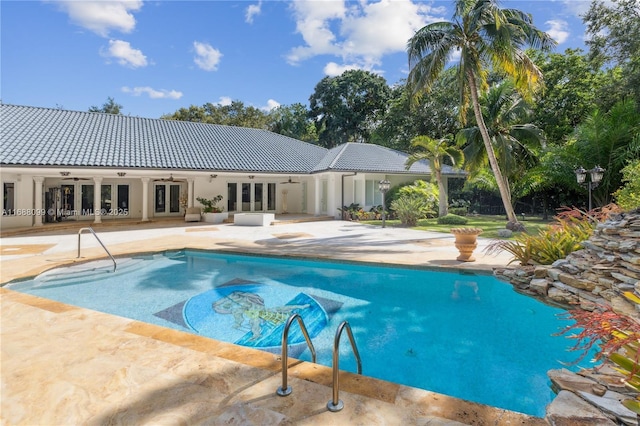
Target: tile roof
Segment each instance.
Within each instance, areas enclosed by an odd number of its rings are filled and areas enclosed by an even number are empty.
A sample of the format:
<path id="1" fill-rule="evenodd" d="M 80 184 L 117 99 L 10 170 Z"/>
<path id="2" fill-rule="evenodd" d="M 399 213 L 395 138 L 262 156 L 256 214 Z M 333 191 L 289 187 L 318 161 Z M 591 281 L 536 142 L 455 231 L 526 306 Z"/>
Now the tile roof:
<path id="1" fill-rule="evenodd" d="M 429 165 L 423 162 L 415 163 L 408 172 L 404 165 L 408 154 L 371 144 L 347 143 L 330 150 L 265 130 L 190 122 L 143 118 L 120 115 L 73 111 L 36 107 L 0 104 L 0 165 L 104 167 L 226 171 L 305 174 L 326 171 L 351 171 L 395 173 L 430 174 Z"/>

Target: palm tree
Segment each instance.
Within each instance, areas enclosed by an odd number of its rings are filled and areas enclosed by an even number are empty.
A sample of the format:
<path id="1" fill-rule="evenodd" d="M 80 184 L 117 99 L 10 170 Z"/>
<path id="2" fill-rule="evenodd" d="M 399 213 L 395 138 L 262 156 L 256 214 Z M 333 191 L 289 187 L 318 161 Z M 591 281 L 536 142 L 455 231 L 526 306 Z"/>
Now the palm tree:
<path id="1" fill-rule="evenodd" d="M 437 22 L 421 28 L 407 43 L 410 71 L 408 82 L 414 94 L 429 89 L 454 53 L 459 51 L 460 59 L 457 65 L 457 76 L 461 90 L 460 121 L 465 124 L 468 105 L 472 105 L 476 122 L 480 131 L 490 165 L 496 179 L 507 216 L 510 222 L 518 222 L 511 203 L 508 187 L 499 167 L 481 112 L 479 98 L 480 89 L 486 89 L 488 72 L 492 68 L 513 77 L 517 89 L 528 98 L 542 81 L 541 72 L 523 50 L 528 46 L 549 51 L 555 44 L 551 37 L 533 25 L 531 16 L 515 9 L 503 9 L 499 7 L 496 0 L 455 0 L 455 11 L 451 22 Z"/>
<path id="2" fill-rule="evenodd" d="M 481 98 L 482 114 L 498 164 L 508 190 L 510 201 L 515 193 L 514 189 L 531 168 L 538 164 L 539 147 L 545 147 L 546 139 L 542 130 L 531 123 L 527 123 L 531 118 L 533 113 L 530 107 L 515 90 L 511 81 L 505 80 L 500 83 L 491 87 L 489 91 Z M 477 172 L 485 168 L 488 160 L 487 151 L 484 147 L 482 136 L 478 126 L 473 126 L 461 130 L 457 136 L 460 143 L 464 144 L 463 152 L 465 156 L 467 168 L 473 171 Z"/>
<path id="3" fill-rule="evenodd" d="M 433 139 L 427 136 L 419 136 L 412 139 L 411 143 L 413 148 L 418 148 L 422 150 L 413 154 L 407 159 L 406 164 L 407 170 L 417 161 L 424 160 L 428 160 L 433 174 L 437 182 L 439 193 L 439 216 L 447 215 L 448 209 L 447 190 L 442 179 L 442 160 L 447 157 L 451 161 L 452 165 L 461 164 L 464 158 L 463 152 L 459 149 L 451 144 L 451 140 L 446 138 L 438 139 Z"/>

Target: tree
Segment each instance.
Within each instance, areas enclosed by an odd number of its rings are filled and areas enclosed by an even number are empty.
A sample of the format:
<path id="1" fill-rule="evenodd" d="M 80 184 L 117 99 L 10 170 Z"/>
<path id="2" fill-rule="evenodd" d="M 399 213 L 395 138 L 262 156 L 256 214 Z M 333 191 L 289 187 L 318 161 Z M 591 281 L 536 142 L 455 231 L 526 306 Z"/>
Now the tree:
<path id="1" fill-rule="evenodd" d="M 170 120 L 191 121 L 205 123 L 254 128 L 267 129 L 268 115 L 259 109 L 252 106 L 245 106 L 243 102 L 235 100 L 230 105 L 219 105 L 207 103 L 200 107 L 191 105 L 189 108 L 182 108 L 170 115 L 165 115 L 160 118 Z"/>
<path id="2" fill-rule="evenodd" d="M 320 145 L 329 148 L 348 142 L 369 142 L 373 130 L 383 116 L 389 96 L 390 90 L 384 78 L 370 72 L 361 70 L 349 70 L 336 77 L 325 77 L 316 86 L 314 92 L 310 98 L 310 116 L 315 123 Z"/>
<path id="3" fill-rule="evenodd" d="M 482 107 L 482 115 L 500 171 L 503 176 L 512 201 L 517 184 L 521 177 L 526 175 L 527 171 L 538 163 L 537 149 L 545 145 L 546 140 L 541 129 L 529 122 L 532 116 L 531 109 L 515 90 L 513 85 L 508 79 L 494 86 L 480 99 Z M 466 160 L 466 167 L 474 173 L 485 168 L 488 158 L 479 126 L 462 129 L 458 134 L 458 139 L 464 146 L 464 153 Z"/>
<path id="4" fill-rule="evenodd" d="M 296 103 L 288 106 L 282 105 L 269 112 L 269 127 L 271 131 L 280 134 L 301 140 L 310 142 L 318 140 L 314 125 L 309 118 L 309 112 L 303 104 Z"/>
<path id="5" fill-rule="evenodd" d="M 590 57 L 600 63 L 609 63 L 620 67 L 623 78 L 623 84 L 611 87 L 633 95 L 636 102 L 640 105 L 640 3 L 636 0 L 613 0 L 609 1 L 595 0 L 591 3 L 589 11 L 584 15 L 583 20 L 587 26 L 587 32 L 586 42 L 590 49 Z"/>
<path id="6" fill-rule="evenodd" d="M 108 97 L 106 102 L 101 106 L 103 107 L 92 106 L 87 110 L 90 112 L 97 112 L 102 113 L 117 114 L 115 115 L 121 114 L 121 110 L 123 109 L 123 106 L 115 102 L 114 98 Z"/>
<path id="7" fill-rule="evenodd" d="M 460 119 L 463 124 L 466 120 L 466 112 L 470 102 L 487 154 L 488 160 L 497 182 L 504 207 L 510 222 L 518 222 L 512 205 L 507 183 L 500 170 L 481 112 L 479 99 L 480 91 L 486 89 L 488 72 L 493 66 L 496 70 L 512 77 L 516 88 L 528 98 L 542 82 L 542 74 L 524 51 L 524 47 L 529 46 L 549 51 L 555 44 L 549 35 L 539 30 L 533 25 L 531 16 L 514 9 L 501 9 L 495 0 L 455 0 L 455 11 L 452 22 L 436 22 L 421 28 L 408 42 L 408 54 L 410 71 L 408 81 L 415 95 L 429 89 L 454 53 L 459 50 L 460 59 L 456 66 L 457 76 L 460 89 Z"/>
<path id="8" fill-rule="evenodd" d="M 534 105 L 535 116 L 534 121 L 537 126 L 544 130 L 549 143 L 562 144 L 570 136 L 576 126 L 581 123 L 592 110 L 596 108 L 602 89 L 607 82 L 611 80 L 612 76 L 607 76 L 605 72 L 598 70 L 581 49 L 567 49 L 563 54 L 557 53 L 552 53 L 544 55 L 534 51 L 533 58 L 544 75 L 545 91 L 537 95 Z M 617 79 L 618 85 L 621 80 Z"/>
<path id="9" fill-rule="evenodd" d="M 445 216 L 448 212 L 447 188 L 445 188 L 442 176 L 442 167 L 444 158 L 448 158 L 453 166 L 461 164 L 464 158 L 462 151 L 451 144 L 452 140 L 447 138 L 433 139 L 425 135 L 416 137 L 412 141 L 412 147 L 418 149 L 418 151 L 410 155 L 406 163 L 407 170 L 417 161 L 426 160 L 429 162 L 431 170 L 437 182 L 439 194 L 438 198 L 439 208 L 439 216 Z"/>

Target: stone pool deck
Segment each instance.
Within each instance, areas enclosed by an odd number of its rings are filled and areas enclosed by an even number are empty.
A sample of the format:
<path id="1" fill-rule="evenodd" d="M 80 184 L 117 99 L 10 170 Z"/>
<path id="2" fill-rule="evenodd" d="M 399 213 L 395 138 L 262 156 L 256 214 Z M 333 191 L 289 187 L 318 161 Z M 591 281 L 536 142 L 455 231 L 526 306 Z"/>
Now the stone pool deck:
<path id="1" fill-rule="evenodd" d="M 331 368 L 290 359 L 289 382 L 294 392 L 286 398 L 275 395 L 281 383 L 281 361 L 276 355 L 23 294 L 2 288 L 0 292 L 1 324 L 1 356 L 0 421 L 2 425 L 123 424 L 340 425 L 451 425 L 460 424 L 491 425 L 545 425 L 546 420 L 345 372 L 341 373 L 340 397 L 346 408 L 331 414 L 325 406 L 331 398 Z M 487 256 L 481 250 L 491 241 L 480 238 L 475 263 L 458 263 L 452 235 L 393 228 L 384 228 L 343 221 L 298 222 L 288 217 L 286 223 L 265 227 L 239 227 L 232 224 L 214 225 L 168 221 L 146 224 L 127 224 L 96 227 L 96 232 L 114 256 L 190 248 L 431 267 L 489 271 L 494 267 L 507 265 L 509 255 Z M 104 251 L 90 234 L 82 234 L 82 258 L 77 260 L 78 228 L 89 224 L 45 227 L 20 233 L 6 233 L 0 240 L 0 281 L 4 283 L 19 278 L 33 276 L 56 266 L 105 257 Z"/>

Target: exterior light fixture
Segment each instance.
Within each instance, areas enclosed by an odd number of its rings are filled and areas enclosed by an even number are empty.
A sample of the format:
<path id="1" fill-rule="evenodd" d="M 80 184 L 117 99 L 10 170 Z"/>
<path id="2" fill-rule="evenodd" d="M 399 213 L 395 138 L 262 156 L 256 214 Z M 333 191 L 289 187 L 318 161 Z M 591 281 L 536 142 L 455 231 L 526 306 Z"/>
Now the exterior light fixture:
<path id="1" fill-rule="evenodd" d="M 590 212 L 592 209 L 592 190 L 598 187 L 602 180 L 606 170 L 597 165 L 594 169 L 586 170 L 581 166 L 573 172 L 577 175 L 576 176 L 577 183 L 584 187 L 588 188 L 589 199 L 588 200 L 588 206 Z M 587 181 L 587 176 L 588 174 L 591 180 Z"/>
<path id="2" fill-rule="evenodd" d="M 382 227 L 385 228 L 386 226 L 386 210 L 385 195 L 388 191 L 390 188 L 390 182 L 386 179 L 379 181 L 379 191 L 381 192 L 382 196 L 382 204 L 383 208 L 382 215 Z"/>
<path id="3" fill-rule="evenodd" d="M 126 172 L 119 172 L 116 174 L 120 177 L 124 177 L 126 174 Z"/>
<path id="4" fill-rule="evenodd" d="M 249 175 L 249 177 L 248 175 L 249 179 L 253 179 L 256 177 L 253 175 Z"/>
<path id="5" fill-rule="evenodd" d="M 62 171 L 61 173 L 60 171 L 60 175 L 64 177 L 65 177 L 70 175 L 70 172 L 66 171 Z"/>

